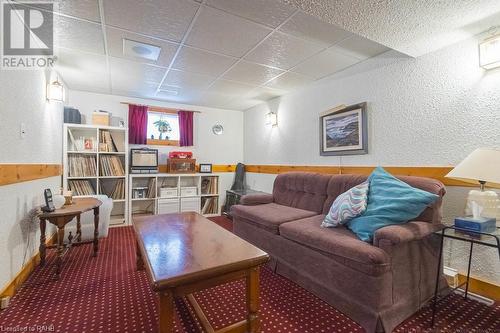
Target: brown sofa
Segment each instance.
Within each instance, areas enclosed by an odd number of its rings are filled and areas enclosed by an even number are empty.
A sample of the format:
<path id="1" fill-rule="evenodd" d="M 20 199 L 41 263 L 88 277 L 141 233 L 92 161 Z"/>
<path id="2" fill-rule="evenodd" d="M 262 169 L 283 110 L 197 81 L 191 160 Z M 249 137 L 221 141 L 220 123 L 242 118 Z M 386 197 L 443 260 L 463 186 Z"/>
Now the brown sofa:
<path id="1" fill-rule="evenodd" d="M 440 238 L 432 233 L 441 229 L 441 204 L 445 189 L 442 183 L 432 179 L 402 176 L 398 178 L 410 185 L 439 195 L 440 199 L 413 221 L 400 225 L 387 226 L 376 231 L 373 244 L 360 241 L 348 228 L 321 228 L 321 223 L 336 197 L 342 193 L 366 180 L 367 176 L 353 175 L 324 175 L 309 173 L 287 173 L 276 176 L 272 194 L 252 194 L 243 197 L 240 205 L 233 206 L 231 210 L 234 220 L 234 230 L 236 234 L 268 252 L 272 256 L 271 266 L 274 271 L 294 281 L 340 310 L 364 327 L 367 332 L 383 331 L 390 332 L 400 323 L 417 311 L 433 294 Z M 442 287 L 446 287 L 446 282 L 441 280 Z"/>

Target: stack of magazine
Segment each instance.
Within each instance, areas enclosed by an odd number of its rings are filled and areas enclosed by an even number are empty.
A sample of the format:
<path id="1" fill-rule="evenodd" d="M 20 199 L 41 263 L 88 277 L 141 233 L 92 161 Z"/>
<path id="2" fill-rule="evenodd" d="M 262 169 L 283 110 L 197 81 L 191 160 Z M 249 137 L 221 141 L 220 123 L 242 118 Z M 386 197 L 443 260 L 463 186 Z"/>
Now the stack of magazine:
<path id="1" fill-rule="evenodd" d="M 109 155 L 102 155 L 100 161 L 100 172 L 101 176 L 124 176 L 125 172 L 124 173 L 124 168 L 121 160 L 119 156 Z"/>
<path id="2" fill-rule="evenodd" d="M 100 149 L 98 149 L 102 152 L 116 152 L 118 151 L 115 143 L 110 132 L 106 130 L 101 130 L 100 133 Z"/>
<path id="3" fill-rule="evenodd" d="M 69 177 L 95 177 L 97 168 L 96 164 L 96 160 L 95 156 L 89 155 L 76 155 L 70 154 L 68 158 Z"/>
<path id="4" fill-rule="evenodd" d="M 74 196 L 91 195 L 95 195 L 95 190 L 90 181 L 88 180 L 69 180 L 68 183 L 69 190 L 71 190 L 72 191 Z"/>

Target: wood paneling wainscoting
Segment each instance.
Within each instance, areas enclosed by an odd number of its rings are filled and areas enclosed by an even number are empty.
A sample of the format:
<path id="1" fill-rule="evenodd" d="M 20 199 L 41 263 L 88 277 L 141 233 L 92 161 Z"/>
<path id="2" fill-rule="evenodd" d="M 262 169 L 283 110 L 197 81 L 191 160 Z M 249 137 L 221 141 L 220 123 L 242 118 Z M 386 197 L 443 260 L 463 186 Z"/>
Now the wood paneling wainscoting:
<path id="1" fill-rule="evenodd" d="M 369 175 L 376 166 L 313 166 L 279 165 L 246 165 L 246 171 L 254 173 L 277 174 L 296 171 L 307 172 L 312 172 L 324 174 L 356 174 Z M 424 167 L 414 166 L 400 167 L 384 166 L 385 170 L 394 175 L 401 175 L 425 177 L 437 179 L 446 185 L 451 186 L 478 187 L 480 185 L 460 181 L 455 179 L 445 178 L 445 175 L 454 168 L 450 166 L 446 167 L 432 167 L 422 166 Z"/>
<path id="2" fill-rule="evenodd" d="M 12 184 L 34 180 L 47 178 L 62 175 L 62 164 L 0 164 L 0 186 Z"/>
<path id="3" fill-rule="evenodd" d="M 278 174 L 288 172 L 311 172 L 325 174 L 356 174 L 369 175 L 376 166 L 309 166 L 287 165 L 246 165 L 245 172 L 268 174 Z M 444 184 L 448 186 L 479 187 L 478 185 L 444 177 L 454 168 L 450 166 L 442 167 L 426 167 L 413 166 L 401 167 L 383 166 L 390 174 L 398 175 L 417 176 L 422 177 L 433 178 L 439 180 Z M 212 167 L 212 172 L 235 172 L 237 165 L 218 165 L 214 164 Z M 168 173 L 167 165 L 159 165 L 159 173 Z M 199 170 L 198 164 L 195 171 Z"/>
<path id="4" fill-rule="evenodd" d="M 224 173 L 225 172 L 235 172 L 236 168 L 236 165 L 214 165 L 216 164 L 212 165 L 212 172 Z M 167 165 L 159 165 L 158 168 L 160 173 L 166 173 L 168 172 L 168 168 Z M 200 171 L 199 170 L 199 165 L 196 165 L 196 172 Z"/>

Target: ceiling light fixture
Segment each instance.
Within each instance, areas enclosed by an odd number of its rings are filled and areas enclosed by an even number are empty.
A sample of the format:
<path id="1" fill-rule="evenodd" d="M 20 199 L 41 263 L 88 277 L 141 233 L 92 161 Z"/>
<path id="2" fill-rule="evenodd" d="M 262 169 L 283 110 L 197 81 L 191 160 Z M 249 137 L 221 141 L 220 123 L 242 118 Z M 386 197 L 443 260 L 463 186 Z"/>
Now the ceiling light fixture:
<path id="1" fill-rule="evenodd" d="M 57 77 L 57 79 L 51 83 L 47 84 L 46 97 L 48 101 L 56 101 L 63 102 L 64 100 L 64 86 L 59 82 Z"/>
<path id="2" fill-rule="evenodd" d="M 492 35 L 484 40 L 479 44 L 480 66 L 483 68 L 488 70 L 500 67 L 500 34 L 496 34 L 498 27 L 493 27 L 495 28 L 490 29 Z"/>
<path id="3" fill-rule="evenodd" d="M 158 61 L 161 50 L 161 47 L 127 39 L 123 38 L 123 55 L 131 57 L 141 58 L 153 61 Z"/>

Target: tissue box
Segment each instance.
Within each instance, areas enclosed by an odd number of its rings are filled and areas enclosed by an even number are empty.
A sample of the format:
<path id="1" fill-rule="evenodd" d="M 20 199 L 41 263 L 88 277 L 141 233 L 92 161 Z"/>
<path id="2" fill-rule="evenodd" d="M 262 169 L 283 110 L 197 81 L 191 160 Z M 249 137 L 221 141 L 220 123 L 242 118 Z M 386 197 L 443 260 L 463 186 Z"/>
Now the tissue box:
<path id="1" fill-rule="evenodd" d="M 457 228 L 463 229 L 471 231 L 487 233 L 494 232 L 496 229 L 496 218 L 490 218 L 480 217 L 476 218 L 472 217 L 459 217 L 455 218 L 454 225 Z"/>

